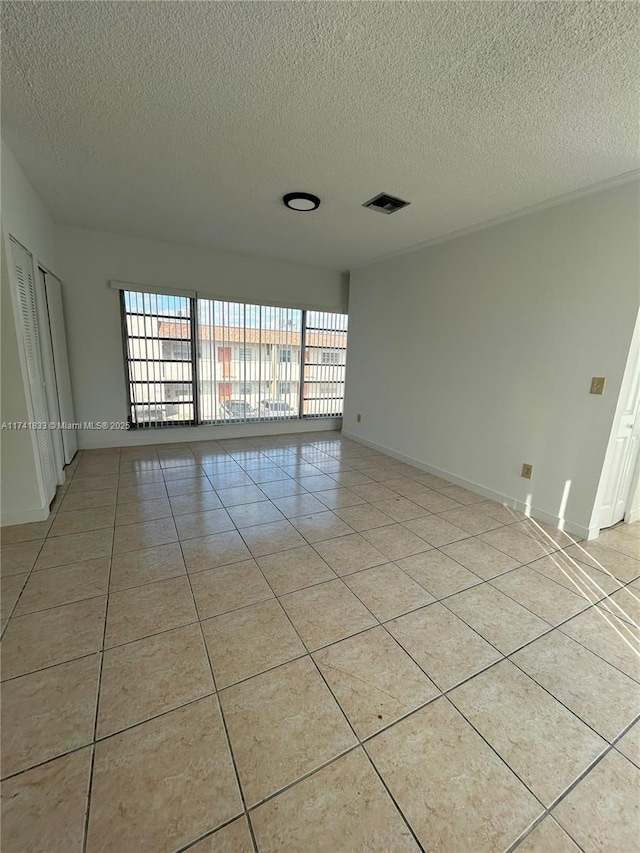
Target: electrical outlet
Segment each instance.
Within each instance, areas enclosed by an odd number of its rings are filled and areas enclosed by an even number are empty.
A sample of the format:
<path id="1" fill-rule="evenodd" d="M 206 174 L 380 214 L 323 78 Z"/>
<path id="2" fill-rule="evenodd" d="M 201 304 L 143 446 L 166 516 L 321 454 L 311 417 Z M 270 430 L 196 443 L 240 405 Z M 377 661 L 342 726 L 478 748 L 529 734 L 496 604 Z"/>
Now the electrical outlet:
<path id="1" fill-rule="evenodd" d="M 362 417 L 360 413 L 358 413 L 356 417 L 357 422 L 360 423 L 361 421 L 361 417 Z"/>
<path id="2" fill-rule="evenodd" d="M 533 466 L 530 464 L 524 463 L 522 466 L 521 477 L 528 479 L 532 479 Z"/>
<path id="3" fill-rule="evenodd" d="M 605 377 L 593 377 L 591 382 L 590 393 L 593 394 L 602 395 L 603 393 L 605 382 Z"/>

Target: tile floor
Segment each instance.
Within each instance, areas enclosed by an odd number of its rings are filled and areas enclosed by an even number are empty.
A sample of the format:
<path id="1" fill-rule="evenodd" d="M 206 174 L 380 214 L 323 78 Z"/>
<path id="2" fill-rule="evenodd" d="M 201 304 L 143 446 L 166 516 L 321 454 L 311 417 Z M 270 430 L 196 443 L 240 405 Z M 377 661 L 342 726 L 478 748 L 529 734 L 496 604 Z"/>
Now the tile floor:
<path id="1" fill-rule="evenodd" d="M 449 853 L 508 851 L 637 851 L 640 834 L 640 665 L 640 524 L 617 527 L 585 544 L 434 476 L 328 432 L 303 435 L 83 452 L 74 461 L 48 521 L 2 529 L 2 853 L 131 853 L 313 851 L 443 851 Z"/>

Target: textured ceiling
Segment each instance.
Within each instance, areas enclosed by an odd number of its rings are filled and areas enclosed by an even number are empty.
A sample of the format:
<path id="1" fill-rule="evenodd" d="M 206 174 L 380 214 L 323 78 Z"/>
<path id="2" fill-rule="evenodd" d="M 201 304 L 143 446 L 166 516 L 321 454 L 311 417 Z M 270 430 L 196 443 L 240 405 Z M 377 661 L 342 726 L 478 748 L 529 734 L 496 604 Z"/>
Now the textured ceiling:
<path id="1" fill-rule="evenodd" d="M 29 2 L 3 1 L 2 134 L 57 221 L 115 232 L 278 257 L 342 269 L 446 235 L 638 168 L 638 105 L 640 6 L 633 2 Z M 321 209 L 311 214 L 290 213 L 279 201 L 284 192 L 300 189 L 321 195 Z M 361 204 L 382 190 L 409 200 L 411 206 L 389 217 L 361 208 Z"/>

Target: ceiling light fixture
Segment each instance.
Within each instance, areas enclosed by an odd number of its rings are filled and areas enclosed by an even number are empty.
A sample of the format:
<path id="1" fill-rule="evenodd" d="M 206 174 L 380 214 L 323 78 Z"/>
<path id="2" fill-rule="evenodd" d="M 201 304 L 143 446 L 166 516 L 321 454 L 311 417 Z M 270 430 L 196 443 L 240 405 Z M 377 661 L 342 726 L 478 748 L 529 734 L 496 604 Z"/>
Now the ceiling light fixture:
<path id="1" fill-rule="evenodd" d="M 320 200 L 317 196 L 303 192 L 294 192 L 284 195 L 282 200 L 285 206 L 292 210 L 303 212 L 316 210 L 320 205 Z"/>

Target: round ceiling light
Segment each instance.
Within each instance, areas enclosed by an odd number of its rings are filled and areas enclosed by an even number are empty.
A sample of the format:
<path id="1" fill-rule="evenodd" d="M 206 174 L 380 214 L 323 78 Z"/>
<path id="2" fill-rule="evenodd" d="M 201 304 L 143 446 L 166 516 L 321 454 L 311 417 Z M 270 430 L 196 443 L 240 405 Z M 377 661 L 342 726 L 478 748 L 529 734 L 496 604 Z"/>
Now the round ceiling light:
<path id="1" fill-rule="evenodd" d="M 290 209 L 301 212 L 316 210 L 320 205 L 320 199 L 316 196 L 308 193 L 300 192 L 292 192 L 283 196 L 283 204 Z"/>

